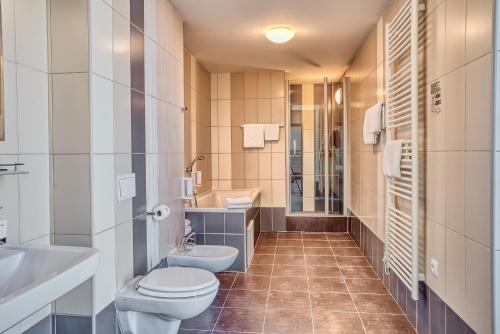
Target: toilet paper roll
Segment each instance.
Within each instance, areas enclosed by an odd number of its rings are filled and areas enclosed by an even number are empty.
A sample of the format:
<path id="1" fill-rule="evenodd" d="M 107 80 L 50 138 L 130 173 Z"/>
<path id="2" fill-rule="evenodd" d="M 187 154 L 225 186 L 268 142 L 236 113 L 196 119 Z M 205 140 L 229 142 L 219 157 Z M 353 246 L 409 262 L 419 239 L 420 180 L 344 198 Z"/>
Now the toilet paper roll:
<path id="1" fill-rule="evenodd" d="M 162 221 L 167 218 L 170 214 L 170 208 L 166 205 L 159 205 L 153 208 L 153 213 L 152 218 L 156 221 Z"/>
<path id="2" fill-rule="evenodd" d="M 193 174 L 193 178 L 194 186 L 196 187 L 200 187 L 202 184 L 202 172 L 200 171 L 194 171 Z"/>

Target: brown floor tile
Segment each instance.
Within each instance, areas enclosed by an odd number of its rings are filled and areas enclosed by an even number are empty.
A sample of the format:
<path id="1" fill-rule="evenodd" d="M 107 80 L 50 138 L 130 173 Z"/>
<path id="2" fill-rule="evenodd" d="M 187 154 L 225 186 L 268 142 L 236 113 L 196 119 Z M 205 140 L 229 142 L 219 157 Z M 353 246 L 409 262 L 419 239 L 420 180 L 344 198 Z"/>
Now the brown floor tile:
<path id="1" fill-rule="evenodd" d="M 280 232 L 278 235 L 278 239 L 292 239 L 301 240 L 302 238 L 302 234 L 299 232 Z"/>
<path id="2" fill-rule="evenodd" d="M 374 279 L 378 277 L 371 267 L 340 267 L 340 269 L 345 279 L 346 278 L 360 278 L 358 279 L 366 278 L 364 279 L 370 278 Z"/>
<path id="3" fill-rule="evenodd" d="M 350 240 L 331 240 L 330 242 L 330 246 L 333 248 L 346 248 L 353 247 L 357 248 L 357 244 L 354 241 Z"/>
<path id="4" fill-rule="evenodd" d="M 304 239 L 303 241 L 304 247 L 321 247 L 326 248 L 331 246 L 327 240 L 308 240 Z"/>
<path id="5" fill-rule="evenodd" d="M 354 294 L 358 293 L 379 294 L 388 294 L 388 292 L 381 281 L 382 280 L 376 279 L 346 279 L 345 281 L 349 289 L 350 293 Z"/>
<path id="6" fill-rule="evenodd" d="M 312 248 L 304 248 L 304 254 L 307 255 L 332 255 L 333 253 L 331 249 L 332 248 L 320 247 L 314 247 Z"/>
<path id="7" fill-rule="evenodd" d="M 360 314 L 361 319 L 366 329 L 366 332 L 370 334 L 405 334 L 403 333 L 412 334 L 416 332 L 408 321 L 405 316 L 401 315 L 396 315 L 364 314 Z"/>
<path id="8" fill-rule="evenodd" d="M 261 309 L 246 309 L 228 308 L 224 308 L 220 315 L 215 328 L 216 331 L 232 332 L 256 332 L 260 333 L 262 331 L 265 314 L 265 310 Z"/>
<path id="9" fill-rule="evenodd" d="M 221 307 L 223 306 L 228 294 L 230 290 L 223 290 L 219 289 L 217 294 L 214 300 L 211 305 L 213 307 Z"/>
<path id="10" fill-rule="evenodd" d="M 276 252 L 276 254 L 289 255 L 303 255 L 304 253 L 304 249 L 300 247 L 277 247 Z"/>
<path id="11" fill-rule="evenodd" d="M 282 291 L 307 291 L 309 290 L 308 286 L 308 282 L 306 277 L 289 277 L 273 276 L 271 279 L 271 290 Z"/>
<path id="12" fill-rule="evenodd" d="M 303 247 L 302 240 L 283 239 L 279 239 L 277 242 L 277 246 L 280 247 Z"/>
<path id="13" fill-rule="evenodd" d="M 305 266 L 285 265 L 274 265 L 272 275 L 275 276 L 306 276 L 306 268 Z"/>
<path id="14" fill-rule="evenodd" d="M 227 298 L 224 308 L 230 307 L 235 308 L 265 308 L 268 296 L 268 291 L 237 290 L 231 290 Z"/>
<path id="15" fill-rule="evenodd" d="M 342 276 L 339 268 L 335 266 L 308 266 L 306 267 L 307 271 L 307 276 L 310 277 L 326 277 L 339 278 Z"/>
<path id="16" fill-rule="evenodd" d="M 352 239 L 348 233 L 326 233 L 328 240 L 352 240 Z"/>
<path id="17" fill-rule="evenodd" d="M 278 232 L 261 232 L 259 236 L 258 240 L 267 239 L 271 239 L 271 240 L 279 238 L 278 237 Z"/>
<path id="18" fill-rule="evenodd" d="M 398 314 L 402 314 L 399 306 L 390 295 L 381 295 L 359 294 L 352 294 L 353 299 L 359 312 L 362 313 L 372 313 L 379 314 L 377 313 Z"/>
<path id="19" fill-rule="evenodd" d="M 279 254 L 275 256 L 274 264 L 277 265 L 281 264 L 296 265 L 305 265 L 304 255 L 285 255 Z"/>
<path id="20" fill-rule="evenodd" d="M 248 275 L 258 275 L 271 276 L 273 265 L 263 264 L 251 264 L 248 269 L 246 273 Z"/>
<path id="21" fill-rule="evenodd" d="M 333 255 L 319 256 L 306 255 L 305 257 L 305 261 L 307 265 L 320 265 L 335 266 L 337 265 L 335 257 Z"/>
<path id="22" fill-rule="evenodd" d="M 363 256 L 363 255 L 359 249 L 360 248 L 334 248 L 333 251 L 336 256 Z"/>
<path id="23" fill-rule="evenodd" d="M 331 292 L 344 293 L 348 293 L 347 287 L 342 278 L 318 277 L 309 277 L 308 280 L 309 292 L 327 293 Z"/>
<path id="24" fill-rule="evenodd" d="M 310 312 L 309 292 L 278 291 L 270 291 L 269 294 L 268 305 L 268 309 L 286 309 L 301 310 L 304 312 Z"/>
<path id="25" fill-rule="evenodd" d="M 370 266 L 366 258 L 364 257 L 348 257 L 336 256 L 337 264 L 340 266 L 364 266 L 368 267 Z"/>
<path id="26" fill-rule="evenodd" d="M 271 309 L 267 311 L 264 327 L 264 334 L 302 334 L 313 333 L 311 314 L 307 312 L 303 312 L 300 310 L 278 309 Z"/>
<path id="27" fill-rule="evenodd" d="M 236 277 L 236 273 L 219 273 L 215 275 L 218 279 L 220 283 L 219 289 L 230 289 Z"/>
<path id="28" fill-rule="evenodd" d="M 257 246 L 254 250 L 254 254 L 275 254 L 276 248 L 277 247 L 271 246 Z"/>
<path id="29" fill-rule="evenodd" d="M 218 308 L 208 307 L 204 312 L 197 316 L 193 318 L 185 320 L 181 322 L 180 328 L 187 329 L 210 330 L 212 330 L 222 309 Z"/>
<path id="30" fill-rule="evenodd" d="M 313 313 L 320 312 L 327 310 L 338 312 L 356 312 L 356 309 L 351 297 L 349 294 L 339 293 L 312 293 L 310 294 Z"/>
<path id="31" fill-rule="evenodd" d="M 305 240 L 327 240 L 326 234 L 321 232 L 319 233 L 304 233 L 302 234 L 302 238 Z"/>
<path id="32" fill-rule="evenodd" d="M 314 322 L 314 326 L 315 334 L 363 334 L 364 332 L 363 326 L 361 321 L 359 317 L 356 313 L 346 313 L 332 312 L 329 310 L 323 310 L 319 311 L 313 311 Z"/>
<path id="33" fill-rule="evenodd" d="M 259 239 L 257 242 L 256 246 L 258 247 L 261 246 L 276 246 L 277 240 L 275 239 Z"/>
<path id="34" fill-rule="evenodd" d="M 260 254 L 255 254 L 252 259 L 252 264 L 265 264 L 272 265 L 274 261 L 274 255 Z"/>
<path id="35" fill-rule="evenodd" d="M 232 289 L 258 290 L 268 290 L 270 285 L 270 276 L 262 276 L 250 275 L 238 274 L 234 283 Z"/>

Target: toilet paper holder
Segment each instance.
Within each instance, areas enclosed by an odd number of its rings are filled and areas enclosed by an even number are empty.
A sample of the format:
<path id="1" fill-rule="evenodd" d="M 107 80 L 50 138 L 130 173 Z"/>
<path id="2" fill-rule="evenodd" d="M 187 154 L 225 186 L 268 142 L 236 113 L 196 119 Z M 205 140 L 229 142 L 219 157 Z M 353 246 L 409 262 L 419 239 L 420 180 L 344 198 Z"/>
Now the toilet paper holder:
<path id="1" fill-rule="evenodd" d="M 166 205 L 159 205 L 155 207 L 150 211 L 146 211 L 145 214 L 147 216 L 152 216 L 153 219 L 157 221 L 161 221 L 167 218 L 170 214 L 170 208 Z"/>

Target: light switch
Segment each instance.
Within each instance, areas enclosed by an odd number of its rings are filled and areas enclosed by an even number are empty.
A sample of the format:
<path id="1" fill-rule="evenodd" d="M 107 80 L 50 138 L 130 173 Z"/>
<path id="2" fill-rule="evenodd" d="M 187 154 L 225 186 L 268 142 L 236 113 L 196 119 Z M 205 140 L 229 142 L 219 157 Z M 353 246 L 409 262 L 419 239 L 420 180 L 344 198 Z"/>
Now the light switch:
<path id="1" fill-rule="evenodd" d="M 132 174 L 122 175 L 118 177 L 118 182 L 119 186 L 118 193 L 118 201 L 123 201 L 129 199 L 130 199 L 136 196 L 136 188 L 135 175 L 133 172 Z"/>

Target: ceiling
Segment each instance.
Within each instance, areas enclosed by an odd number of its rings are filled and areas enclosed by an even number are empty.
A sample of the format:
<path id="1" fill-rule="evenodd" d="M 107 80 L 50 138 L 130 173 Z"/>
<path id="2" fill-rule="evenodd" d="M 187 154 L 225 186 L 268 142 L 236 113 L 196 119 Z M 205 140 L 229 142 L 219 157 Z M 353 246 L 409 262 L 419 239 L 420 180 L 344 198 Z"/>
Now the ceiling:
<path id="1" fill-rule="evenodd" d="M 350 60 L 372 27 L 376 24 L 389 0 L 170 0 L 184 20 L 184 45 L 206 68 L 210 72 L 221 72 L 260 69 L 286 70 L 290 79 L 317 79 L 326 76 L 337 78 L 343 74 Z M 265 29 L 270 26 L 279 24 L 291 25 L 296 31 L 295 38 L 284 44 L 275 44 L 268 41 L 264 35 Z"/>

